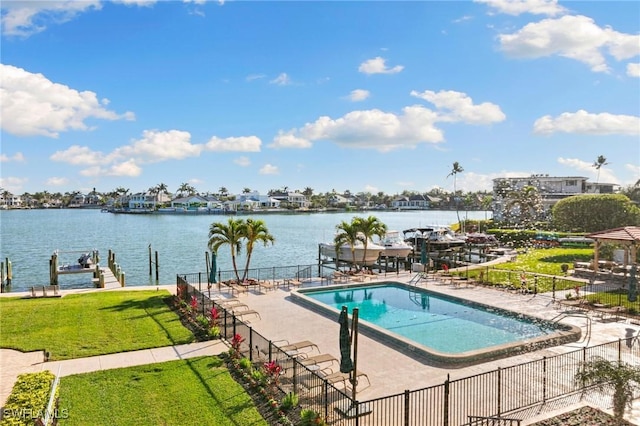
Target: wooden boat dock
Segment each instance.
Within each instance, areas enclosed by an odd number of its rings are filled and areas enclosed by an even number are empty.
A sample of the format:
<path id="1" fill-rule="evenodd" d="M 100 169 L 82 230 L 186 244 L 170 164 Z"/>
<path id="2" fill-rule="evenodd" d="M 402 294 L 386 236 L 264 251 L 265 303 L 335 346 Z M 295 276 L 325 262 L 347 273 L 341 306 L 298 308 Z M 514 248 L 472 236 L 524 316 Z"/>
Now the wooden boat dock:
<path id="1" fill-rule="evenodd" d="M 86 273 L 93 273 L 92 283 L 98 288 L 113 289 L 125 286 L 125 274 L 115 260 L 115 254 L 109 249 L 106 267 L 100 265 L 100 258 L 97 250 L 78 252 L 61 252 L 56 250 L 51 257 L 50 262 L 50 287 L 59 288 L 59 275 Z M 65 254 L 69 255 L 70 253 L 74 256 L 80 254 L 80 256 L 77 261 L 67 262 L 60 262 L 60 255 Z M 44 288 L 42 292 L 47 292 Z"/>

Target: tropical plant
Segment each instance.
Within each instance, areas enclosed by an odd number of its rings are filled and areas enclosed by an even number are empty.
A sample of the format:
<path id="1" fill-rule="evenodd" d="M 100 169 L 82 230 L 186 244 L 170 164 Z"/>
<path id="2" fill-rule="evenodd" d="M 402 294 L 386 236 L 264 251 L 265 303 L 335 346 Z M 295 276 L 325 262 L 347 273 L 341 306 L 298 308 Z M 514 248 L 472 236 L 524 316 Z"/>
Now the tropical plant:
<path id="1" fill-rule="evenodd" d="M 297 394 L 293 392 L 288 392 L 282 399 L 280 406 L 281 410 L 283 410 L 285 413 L 291 410 L 297 406 L 299 402 L 299 398 Z"/>
<path id="2" fill-rule="evenodd" d="M 238 365 L 244 370 L 250 370 L 252 366 L 251 360 L 249 358 L 243 357 L 238 361 Z"/>
<path id="3" fill-rule="evenodd" d="M 311 409 L 306 408 L 301 410 L 300 416 L 301 418 L 300 426 L 325 426 L 326 422 L 322 418 L 319 413 Z"/>
<path id="4" fill-rule="evenodd" d="M 222 246 L 228 244 L 230 247 L 232 263 L 233 269 L 237 280 L 240 281 L 237 267 L 236 256 L 241 253 L 242 247 L 242 241 L 244 237 L 244 221 L 241 219 L 237 219 L 229 218 L 228 223 L 213 223 L 210 225 L 208 246 L 211 251 L 217 254 L 218 249 Z"/>
<path id="5" fill-rule="evenodd" d="M 275 361 L 265 362 L 263 365 L 264 370 L 268 378 L 268 380 L 273 387 L 277 387 L 279 380 L 280 375 L 282 372 L 282 367 Z"/>
<path id="6" fill-rule="evenodd" d="M 246 238 L 246 262 L 242 280 L 243 281 L 247 279 L 249 268 L 251 258 L 254 246 L 256 242 L 262 242 L 265 247 L 270 243 L 273 244 L 275 240 L 274 236 L 269 233 L 264 221 L 260 220 L 249 219 L 247 219 L 242 228 L 242 235 L 245 240 Z"/>
<path id="7" fill-rule="evenodd" d="M 633 398 L 634 390 L 639 387 L 640 379 L 640 367 L 632 366 L 621 361 L 609 361 L 600 357 L 595 357 L 589 361 L 583 362 L 575 376 L 576 383 L 584 387 L 592 387 L 600 392 L 609 390 L 613 390 L 613 406 L 614 418 L 619 424 L 623 424 L 625 406 L 629 406 Z"/>
<path id="8" fill-rule="evenodd" d="M 349 245 L 353 261 L 355 261 L 355 248 L 359 241 L 364 244 L 365 241 L 363 235 L 359 231 L 357 224 L 353 219 L 352 222 L 343 221 L 336 226 L 337 232 L 334 239 L 336 254 L 338 257 L 341 247 L 345 245 Z"/>
<path id="9" fill-rule="evenodd" d="M 363 258 L 366 258 L 368 243 L 373 236 L 377 236 L 382 239 L 387 231 L 387 226 L 374 216 L 370 216 L 366 218 L 357 217 L 352 220 L 352 224 L 356 227 L 357 231 L 362 235 L 364 248 L 363 249 Z"/>
<path id="10" fill-rule="evenodd" d="M 457 180 L 457 175 L 458 173 L 462 173 L 464 170 L 460 164 L 458 163 L 460 162 L 455 161 L 452 166 L 451 172 L 447 175 L 447 179 L 449 176 L 453 176 L 454 180 L 454 201 L 456 209 L 456 212 L 458 223 L 460 223 L 459 211 L 457 197 L 457 190 L 456 186 Z"/>
<path id="11" fill-rule="evenodd" d="M 597 171 L 597 178 L 596 183 L 600 182 L 599 181 L 600 171 L 603 166 L 609 164 L 607 161 L 606 157 L 602 155 L 599 155 L 592 165 Z"/>
<path id="12" fill-rule="evenodd" d="M 232 338 L 230 352 L 233 358 L 239 358 L 241 354 L 240 353 L 240 349 L 241 345 L 245 340 L 245 338 L 241 335 L 236 333 Z"/>

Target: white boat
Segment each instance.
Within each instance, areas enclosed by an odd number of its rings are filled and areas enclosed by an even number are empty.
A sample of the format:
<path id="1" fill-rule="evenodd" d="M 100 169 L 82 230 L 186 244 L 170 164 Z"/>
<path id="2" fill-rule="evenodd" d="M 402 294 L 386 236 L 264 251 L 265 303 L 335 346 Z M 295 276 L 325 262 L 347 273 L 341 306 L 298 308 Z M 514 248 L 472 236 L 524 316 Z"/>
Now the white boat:
<path id="1" fill-rule="evenodd" d="M 351 246 L 347 244 L 341 246 L 339 252 L 339 256 L 336 255 L 336 248 L 334 243 L 320 243 L 320 254 L 325 257 L 345 262 L 358 264 L 359 265 L 371 265 L 377 262 L 380 255 L 385 249 L 385 247 L 374 243 L 370 241 L 367 245 L 366 254 L 364 244 L 359 242 L 354 247 L 354 251 L 352 254 Z"/>
<path id="2" fill-rule="evenodd" d="M 413 246 L 405 242 L 399 231 L 388 231 L 378 244 L 385 247 L 380 256 L 391 257 L 406 258 L 413 251 Z"/>
<path id="3" fill-rule="evenodd" d="M 413 228 L 403 231 L 404 237 L 404 241 L 410 244 L 415 248 L 416 252 L 420 252 L 423 242 L 429 251 L 439 251 L 463 246 L 467 243 L 465 237 L 457 234 L 448 227 L 440 226 L 431 226 L 427 227 Z"/>

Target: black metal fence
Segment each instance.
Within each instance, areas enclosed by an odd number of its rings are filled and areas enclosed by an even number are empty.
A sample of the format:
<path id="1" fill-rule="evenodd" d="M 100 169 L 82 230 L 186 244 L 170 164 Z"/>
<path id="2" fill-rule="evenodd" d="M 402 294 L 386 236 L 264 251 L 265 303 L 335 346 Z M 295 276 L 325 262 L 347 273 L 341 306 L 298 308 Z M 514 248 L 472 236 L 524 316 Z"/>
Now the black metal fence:
<path id="1" fill-rule="evenodd" d="M 575 381 L 575 376 L 582 363 L 596 357 L 637 365 L 640 358 L 640 339 L 635 336 L 554 356 L 548 357 L 455 380 L 446 379 L 442 384 L 365 401 L 353 401 L 345 390 L 338 388 L 285 352 L 275 343 L 255 331 L 248 323 L 244 322 L 205 295 L 201 281 L 189 281 L 195 278 L 202 278 L 200 274 L 177 275 L 178 292 L 185 297 L 195 296 L 199 302 L 198 306 L 204 315 L 215 305 L 221 315 L 221 336 L 230 341 L 237 333 L 245 339 L 241 347 L 242 354 L 254 362 L 277 361 L 284 369 L 279 389 L 284 393 L 292 391 L 299 395 L 301 405 L 322 414 L 330 425 L 359 426 L 439 426 L 514 425 L 534 412 L 539 412 L 548 404 L 588 390 L 582 384 Z M 353 411 L 363 415 L 346 417 L 339 410 L 346 406 L 353 407 Z"/>

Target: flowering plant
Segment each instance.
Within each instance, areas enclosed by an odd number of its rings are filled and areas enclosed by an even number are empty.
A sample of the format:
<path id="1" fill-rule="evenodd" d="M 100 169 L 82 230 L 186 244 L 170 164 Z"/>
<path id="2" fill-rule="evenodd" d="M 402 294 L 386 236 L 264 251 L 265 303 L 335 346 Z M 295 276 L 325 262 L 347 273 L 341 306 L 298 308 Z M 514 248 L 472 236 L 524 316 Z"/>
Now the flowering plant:
<path id="1" fill-rule="evenodd" d="M 269 380 L 273 386 L 277 386 L 280 374 L 282 373 L 282 367 L 275 361 L 271 361 L 269 362 L 265 362 L 263 366 L 266 372 L 269 377 Z"/>
<path id="2" fill-rule="evenodd" d="M 234 357 L 237 358 L 240 356 L 240 348 L 241 344 L 245 341 L 245 338 L 241 336 L 242 335 L 236 333 L 233 337 L 231 341 L 231 352 Z"/>
<path id="3" fill-rule="evenodd" d="M 214 307 L 213 305 L 210 311 L 210 317 L 211 327 L 217 326 L 219 322 L 220 315 L 218 310 Z"/>

